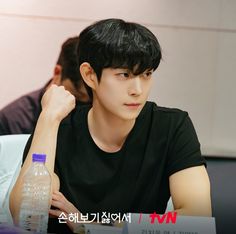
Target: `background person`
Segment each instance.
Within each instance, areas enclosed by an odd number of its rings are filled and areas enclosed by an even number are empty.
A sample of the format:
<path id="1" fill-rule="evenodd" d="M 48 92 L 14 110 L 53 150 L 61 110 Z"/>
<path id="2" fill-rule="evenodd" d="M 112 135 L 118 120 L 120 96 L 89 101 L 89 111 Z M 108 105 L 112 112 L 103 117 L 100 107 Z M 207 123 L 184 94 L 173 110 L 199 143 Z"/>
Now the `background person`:
<path id="1" fill-rule="evenodd" d="M 80 78 L 79 71 L 76 54 L 76 50 L 78 41 L 78 37 L 71 37 L 66 40 L 62 45 L 58 60 L 56 65 L 54 69 L 53 76 L 50 81 L 48 81 L 46 85 L 40 89 L 27 94 L 17 99 L 2 109 L 0 111 L 0 135 L 17 134 L 28 134 L 32 133 L 35 126 L 38 118 L 41 111 L 41 100 L 43 95 L 46 90 L 51 84 L 62 85 L 67 90 L 75 96 L 78 103 L 81 104 L 89 102 L 89 99 L 85 88 Z"/>

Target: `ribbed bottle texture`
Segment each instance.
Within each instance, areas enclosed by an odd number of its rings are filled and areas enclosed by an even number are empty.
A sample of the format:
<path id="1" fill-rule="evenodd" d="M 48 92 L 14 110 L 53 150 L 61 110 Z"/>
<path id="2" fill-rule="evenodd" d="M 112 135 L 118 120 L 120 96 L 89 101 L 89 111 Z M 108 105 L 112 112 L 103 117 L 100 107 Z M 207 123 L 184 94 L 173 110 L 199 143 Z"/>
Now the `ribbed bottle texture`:
<path id="1" fill-rule="evenodd" d="M 24 229 L 30 231 L 37 233 L 47 233 L 48 217 L 51 187 L 51 178 L 49 173 L 46 167 L 45 168 L 46 155 L 38 154 L 33 154 L 32 160 L 32 164 L 29 169 L 26 173 L 23 179 L 24 179 L 22 193 L 22 200 L 20 208 L 19 221 L 19 226 Z"/>

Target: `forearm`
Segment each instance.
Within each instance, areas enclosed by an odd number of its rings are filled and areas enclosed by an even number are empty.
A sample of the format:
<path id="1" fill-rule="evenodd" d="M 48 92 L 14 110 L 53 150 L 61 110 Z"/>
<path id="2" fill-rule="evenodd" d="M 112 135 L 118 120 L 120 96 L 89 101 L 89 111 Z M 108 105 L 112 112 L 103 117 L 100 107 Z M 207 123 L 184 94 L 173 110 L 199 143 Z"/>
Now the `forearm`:
<path id="1" fill-rule="evenodd" d="M 35 153 L 47 154 L 46 161 L 46 166 L 52 176 L 54 170 L 55 156 L 57 139 L 57 135 L 60 122 L 51 116 L 47 115 L 47 114 L 42 112 L 39 117 L 32 141 L 32 143 L 28 153 L 24 164 L 22 168 L 22 172 L 23 172 L 28 168 L 32 161 L 32 154 Z"/>
<path id="2" fill-rule="evenodd" d="M 53 176 L 55 159 L 57 136 L 59 125 L 60 122 L 51 116 L 46 113 L 42 112 L 38 120 L 32 141 L 32 143 L 24 163 L 17 180 L 14 186 L 10 196 L 10 208 L 12 216 L 16 220 L 19 211 L 21 200 L 21 193 L 23 181 L 23 176 L 24 174 L 30 166 L 32 161 L 32 153 L 42 153 L 47 155 L 46 162 L 46 166 L 50 173 L 53 179 Z M 53 180 L 52 181 L 53 186 Z"/>

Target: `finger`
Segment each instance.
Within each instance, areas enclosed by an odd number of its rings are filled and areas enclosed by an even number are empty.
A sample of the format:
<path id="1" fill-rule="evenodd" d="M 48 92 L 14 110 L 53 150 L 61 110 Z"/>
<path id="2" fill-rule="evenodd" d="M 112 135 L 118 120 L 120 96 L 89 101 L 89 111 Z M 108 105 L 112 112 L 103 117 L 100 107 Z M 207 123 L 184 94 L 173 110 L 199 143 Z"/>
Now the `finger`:
<path id="1" fill-rule="evenodd" d="M 52 198 L 53 200 L 62 201 L 63 200 L 63 201 L 65 200 L 61 198 L 61 196 L 57 194 L 52 193 L 54 194 L 52 194 Z"/>
<path id="2" fill-rule="evenodd" d="M 52 205 L 55 204 L 55 206 L 68 212 L 70 211 L 74 211 L 78 210 L 73 206 L 73 204 L 68 201 L 63 195 L 62 193 L 58 192 L 57 193 L 53 193 L 52 196 L 52 203 L 53 201 Z"/>
<path id="3" fill-rule="evenodd" d="M 64 195 L 59 191 L 56 190 L 52 193 L 59 196 L 62 198 L 66 199 Z"/>
<path id="4" fill-rule="evenodd" d="M 72 208 L 75 208 L 72 203 L 68 201 L 66 197 L 60 192 L 59 191 L 55 191 L 52 195 L 52 199 L 58 201 L 62 202 L 66 207 L 70 208 L 74 207 Z"/>
<path id="5" fill-rule="evenodd" d="M 55 194 L 56 194 L 64 196 L 60 191 L 56 190 L 52 192 Z"/>
<path id="6" fill-rule="evenodd" d="M 55 84 L 51 84 L 51 87 L 50 85 L 51 89 L 59 86 Z"/>
<path id="7" fill-rule="evenodd" d="M 67 201 L 67 202 L 60 201 L 54 200 L 52 200 L 51 205 L 55 207 L 60 209 L 61 211 L 69 213 L 77 213 L 79 212 L 77 208 L 71 203 Z"/>
<path id="8" fill-rule="evenodd" d="M 56 87 L 58 87 L 58 90 L 65 90 L 65 87 L 62 85 Z"/>
<path id="9" fill-rule="evenodd" d="M 71 94 L 68 90 L 65 90 L 65 94 L 68 96 L 72 95 Z"/>
<path id="10" fill-rule="evenodd" d="M 70 202 L 68 201 L 62 193 L 58 191 L 54 191 L 52 195 L 52 205 L 68 213 L 75 213 L 79 212 L 77 208 Z"/>
<path id="11" fill-rule="evenodd" d="M 55 191 L 54 193 L 53 191 L 52 198 L 59 201 L 67 202 L 68 201 L 61 192 Z"/>
<path id="12" fill-rule="evenodd" d="M 62 211 L 58 209 L 54 210 L 55 209 L 49 209 L 49 214 L 55 216 L 55 217 L 59 217 L 61 215 Z M 68 214 L 67 213 L 63 212 L 66 216 L 67 218 Z"/>
<path id="13" fill-rule="evenodd" d="M 62 211 L 58 210 L 49 209 L 49 214 L 55 217 L 59 217 L 61 215 Z M 78 225 L 78 224 L 71 222 L 67 220 L 66 223 L 72 231 L 73 231 L 76 225 Z M 68 213 L 63 212 L 67 219 L 68 216 Z"/>
<path id="14" fill-rule="evenodd" d="M 67 209 L 65 204 L 66 203 L 64 203 L 60 201 L 58 201 L 52 200 L 51 205 L 59 209 L 64 212 L 65 212 L 69 209 L 68 208 Z"/>

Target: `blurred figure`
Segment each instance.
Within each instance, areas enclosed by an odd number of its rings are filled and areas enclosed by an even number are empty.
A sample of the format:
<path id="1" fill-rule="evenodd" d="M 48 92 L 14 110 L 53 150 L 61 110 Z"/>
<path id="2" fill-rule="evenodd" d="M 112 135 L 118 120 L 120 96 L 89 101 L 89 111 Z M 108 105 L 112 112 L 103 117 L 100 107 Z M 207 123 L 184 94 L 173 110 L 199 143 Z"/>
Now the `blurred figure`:
<path id="1" fill-rule="evenodd" d="M 36 123 L 39 115 L 41 111 L 41 99 L 43 95 L 46 90 L 51 84 L 55 84 L 59 86 L 64 86 L 66 90 L 67 90 L 76 97 L 77 103 L 82 104 L 89 102 L 89 98 L 87 94 L 86 90 L 82 81 L 79 74 L 79 69 L 77 66 L 76 49 L 77 47 L 78 37 L 73 37 L 68 39 L 63 43 L 59 57 L 56 65 L 55 66 L 53 76 L 50 81 L 48 81 L 46 85 L 40 89 L 27 94 L 17 99 L 0 110 L 0 135 L 15 134 L 30 134 L 33 130 Z"/>

